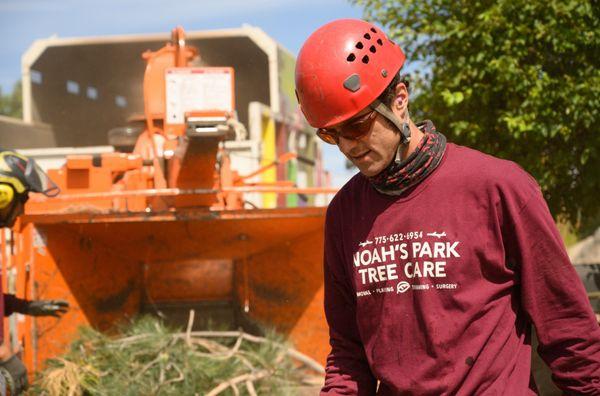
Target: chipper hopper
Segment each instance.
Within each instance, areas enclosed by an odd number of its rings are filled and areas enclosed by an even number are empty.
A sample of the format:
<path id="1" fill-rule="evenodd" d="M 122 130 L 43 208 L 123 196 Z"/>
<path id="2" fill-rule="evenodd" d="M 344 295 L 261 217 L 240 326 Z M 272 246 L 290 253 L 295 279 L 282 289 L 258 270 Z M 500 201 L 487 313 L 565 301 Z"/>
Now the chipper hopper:
<path id="1" fill-rule="evenodd" d="M 245 125 L 236 118 L 235 69 L 226 66 L 208 67 L 198 60 L 198 49 L 186 44 L 182 28 L 172 31 L 172 40 L 160 49 L 143 53 L 146 66 L 143 82 L 143 113 L 129 117 L 130 125 L 142 126 L 140 134 L 134 134 L 134 148 L 128 152 L 68 156 L 63 167 L 48 172 L 63 192 L 56 198 L 32 197 L 26 208 L 26 214 L 12 231 L 12 238 L 2 240 L 11 248 L 3 250 L 5 288 L 29 299 L 68 299 L 72 309 L 60 319 L 17 316 L 6 325 L 13 344 L 22 343 L 24 360 L 31 370 L 40 370 L 45 359 L 62 353 L 76 334 L 79 325 L 90 325 L 109 332 L 117 324 L 141 313 L 157 314 L 174 323 L 185 324 L 190 309 L 195 310 L 195 328 L 210 326 L 227 329 L 272 327 L 287 337 L 297 349 L 323 363 L 327 350 L 327 330 L 322 309 L 322 258 L 324 207 L 314 205 L 314 196 L 333 193 L 329 187 L 300 187 L 286 179 L 268 180 L 260 176 L 268 173 L 281 174 L 288 163 L 302 160 L 297 153 L 282 152 L 252 170 L 232 169 L 232 146 L 248 139 Z M 265 114 L 290 133 L 303 127 L 298 117 L 289 119 L 266 110 Z M 128 128 L 111 136 L 115 140 L 131 138 Z M 289 196 L 300 197 L 300 205 L 287 205 Z"/>

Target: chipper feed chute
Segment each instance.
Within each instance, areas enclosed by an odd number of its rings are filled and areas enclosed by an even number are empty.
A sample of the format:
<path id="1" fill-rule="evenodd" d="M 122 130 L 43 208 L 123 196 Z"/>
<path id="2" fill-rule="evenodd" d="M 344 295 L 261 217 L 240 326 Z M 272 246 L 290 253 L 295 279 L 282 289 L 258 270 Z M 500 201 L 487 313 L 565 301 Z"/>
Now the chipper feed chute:
<path id="1" fill-rule="evenodd" d="M 194 309 L 197 329 L 212 325 L 220 328 L 235 329 L 243 327 L 253 331 L 258 323 L 272 327 L 288 337 L 298 349 L 322 362 L 326 352 L 327 333 L 322 310 L 322 244 L 323 210 L 319 208 L 219 211 L 191 209 L 175 213 L 115 215 L 74 213 L 70 214 L 39 214 L 29 216 L 16 241 L 20 245 L 13 260 L 18 274 L 16 281 L 17 293 L 40 298 L 65 298 L 72 306 L 71 311 L 59 320 L 27 317 L 18 326 L 19 341 L 25 341 L 24 355 L 26 362 L 36 369 L 47 358 L 61 353 L 75 335 L 79 325 L 88 324 L 107 331 L 117 323 L 142 312 L 165 315 L 173 323 L 185 325 L 190 309 Z"/>

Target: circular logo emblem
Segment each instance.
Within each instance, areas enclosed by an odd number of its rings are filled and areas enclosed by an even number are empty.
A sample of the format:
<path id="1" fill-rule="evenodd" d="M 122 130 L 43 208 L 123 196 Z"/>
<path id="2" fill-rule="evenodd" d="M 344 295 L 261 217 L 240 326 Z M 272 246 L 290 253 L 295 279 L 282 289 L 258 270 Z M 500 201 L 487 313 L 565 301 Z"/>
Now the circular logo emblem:
<path id="1" fill-rule="evenodd" d="M 410 289 L 410 285 L 409 283 L 405 281 L 402 281 L 398 283 L 396 288 L 397 290 L 397 294 L 403 293 Z"/>

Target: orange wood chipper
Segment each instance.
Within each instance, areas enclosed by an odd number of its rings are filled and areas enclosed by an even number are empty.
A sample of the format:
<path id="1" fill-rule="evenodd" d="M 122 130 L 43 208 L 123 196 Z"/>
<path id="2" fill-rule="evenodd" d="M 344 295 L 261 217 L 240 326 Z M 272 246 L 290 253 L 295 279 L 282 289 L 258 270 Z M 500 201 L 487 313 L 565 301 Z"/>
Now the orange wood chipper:
<path id="1" fill-rule="evenodd" d="M 195 309 L 197 327 L 212 325 L 231 328 L 250 327 L 259 324 L 274 328 L 289 338 L 297 349 L 322 362 L 328 350 L 328 335 L 322 307 L 322 258 L 324 206 L 309 205 L 287 207 L 284 200 L 274 199 L 281 204 L 265 209 L 260 197 L 298 196 L 310 203 L 316 194 L 332 194 L 333 189 L 322 187 L 299 188 L 289 181 L 261 182 L 259 176 L 297 159 L 295 153 L 284 153 L 259 169 L 244 173 L 233 170 L 226 141 L 244 140 L 245 128 L 236 118 L 233 67 L 198 67 L 198 50 L 186 44 L 183 29 L 177 28 L 172 31 L 172 40 L 159 50 L 144 52 L 146 67 L 143 82 L 144 113 L 130 118 L 131 122 L 145 125 L 132 151 L 68 156 L 63 167 L 48 172 L 63 192 L 54 199 L 35 196 L 27 203 L 26 212 L 9 237 L 3 236 L 4 289 L 30 299 L 67 299 L 72 307 L 61 319 L 17 316 L 4 324 L 12 344 L 23 344 L 23 359 L 31 370 L 40 370 L 46 359 L 62 353 L 76 334 L 79 325 L 89 325 L 108 331 L 116 324 L 141 313 L 158 314 L 175 323 L 185 322 L 190 309 Z M 248 197 L 258 197 L 253 203 Z"/>

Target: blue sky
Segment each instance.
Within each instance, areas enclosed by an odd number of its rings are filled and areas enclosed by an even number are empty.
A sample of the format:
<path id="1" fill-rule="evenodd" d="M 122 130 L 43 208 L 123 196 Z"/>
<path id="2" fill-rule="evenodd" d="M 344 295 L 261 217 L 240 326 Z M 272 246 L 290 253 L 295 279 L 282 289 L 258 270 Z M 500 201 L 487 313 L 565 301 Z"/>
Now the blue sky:
<path id="1" fill-rule="evenodd" d="M 361 18 L 362 10 L 345 0 L 169 0 L 0 0 L 0 86 L 3 92 L 10 92 L 20 76 L 20 57 L 34 40 L 51 36 L 70 37 L 168 32 L 178 24 L 188 31 L 238 27 L 245 23 L 259 27 L 295 54 L 309 34 L 324 23 L 337 18 Z M 354 172 L 347 172 L 344 167 L 344 159 L 334 146 L 324 147 L 325 166 L 334 174 L 334 185 L 341 185 Z"/>

